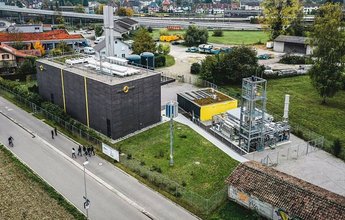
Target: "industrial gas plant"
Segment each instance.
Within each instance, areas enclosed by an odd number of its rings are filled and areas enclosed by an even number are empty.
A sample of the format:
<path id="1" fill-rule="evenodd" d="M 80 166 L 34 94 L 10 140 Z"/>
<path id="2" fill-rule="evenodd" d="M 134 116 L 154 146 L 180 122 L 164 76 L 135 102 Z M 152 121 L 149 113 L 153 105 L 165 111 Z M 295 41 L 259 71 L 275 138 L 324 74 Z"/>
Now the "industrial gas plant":
<path id="1" fill-rule="evenodd" d="M 103 11 L 104 13 L 104 21 L 106 52 L 105 56 L 101 56 L 97 58 L 94 56 L 81 56 L 71 59 L 63 59 L 55 58 L 37 60 L 37 78 L 40 95 L 53 103 L 57 104 L 63 108 L 65 112 L 86 125 L 114 139 L 119 138 L 148 126 L 161 121 L 161 77 L 159 73 L 150 70 L 128 65 L 128 60 L 114 56 L 114 41 L 112 27 L 114 21 L 113 16 L 113 7 L 105 6 Z"/>
<path id="2" fill-rule="evenodd" d="M 285 101 L 283 121 L 278 122 L 274 120 L 273 116 L 269 115 L 266 110 L 267 95 L 266 91 L 267 83 L 265 79 L 255 76 L 244 78 L 242 82 L 241 104 L 239 108 L 237 105 L 237 100 L 218 91 L 211 88 L 181 93 L 178 94 L 178 101 L 181 108 L 191 116 L 192 120 L 196 120 L 208 127 L 219 136 L 224 139 L 230 144 L 238 148 L 242 154 L 263 150 L 267 147 L 274 147 L 289 140 L 290 136 L 290 128 L 288 121 L 289 95 L 285 95 Z"/>

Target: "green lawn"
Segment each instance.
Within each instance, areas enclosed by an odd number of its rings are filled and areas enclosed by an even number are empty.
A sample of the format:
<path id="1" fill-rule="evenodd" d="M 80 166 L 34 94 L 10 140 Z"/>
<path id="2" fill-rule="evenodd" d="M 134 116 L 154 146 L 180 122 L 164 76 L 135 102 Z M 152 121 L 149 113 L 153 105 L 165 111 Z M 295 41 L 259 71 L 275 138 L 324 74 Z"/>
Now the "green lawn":
<path id="1" fill-rule="evenodd" d="M 172 180 L 177 182 L 182 185 L 184 181 L 186 185 L 186 189 L 194 192 L 206 198 L 224 188 L 225 184 L 224 182 L 233 169 L 237 166 L 238 162 L 234 160 L 220 150 L 207 140 L 188 127 L 184 125 L 175 122 L 174 143 L 174 167 L 169 167 L 169 123 L 165 123 L 148 130 L 144 132 L 129 138 L 116 144 L 122 150 L 127 153 L 131 153 L 134 159 L 144 162 L 147 168 L 158 167 L 162 169 L 162 174 Z"/>
<path id="2" fill-rule="evenodd" d="M 166 63 L 165 67 L 169 67 L 174 65 L 175 63 L 175 58 L 174 57 L 170 55 L 166 55 L 165 58 L 166 56 Z"/>
<path id="3" fill-rule="evenodd" d="M 269 111 L 279 115 L 283 115 L 284 97 L 285 94 L 290 94 L 290 106 L 289 119 L 293 125 L 300 125 L 306 128 L 322 135 L 327 139 L 331 141 L 339 137 L 345 144 L 345 91 L 340 91 L 334 98 L 328 99 L 326 105 L 321 105 L 321 99 L 312 85 L 308 76 L 300 76 L 298 77 L 285 78 L 283 79 L 269 80 L 267 89 L 268 93 L 268 102 L 267 107 Z"/>
<path id="4" fill-rule="evenodd" d="M 228 201 L 223 205 L 216 210 L 212 216 L 207 219 L 214 220 L 247 220 L 262 219 L 256 213 L 248 209 L 246 209 L 240 205 L 232 201 Z"/>
<path id="5" fill-rule="evenodd" d="M 268 39 L 268 34 L 262 31 L 223 31 L 223 37 L 216 37 L 212 36 L 213 32 L 214 31 L 209 31 L 209 43 L 225 44 L 232 45 L 240 45 L 242 44 L 249 45 L 258 43 L 259 41 L 262 43 L 266 43 Z M 152 35 L 154 39 L 159 39 L 159 29 L 154 29 Z M 179 34 L 183 35 L 184 31 L 169 31 L 169 33 L 174 34 Z"/>

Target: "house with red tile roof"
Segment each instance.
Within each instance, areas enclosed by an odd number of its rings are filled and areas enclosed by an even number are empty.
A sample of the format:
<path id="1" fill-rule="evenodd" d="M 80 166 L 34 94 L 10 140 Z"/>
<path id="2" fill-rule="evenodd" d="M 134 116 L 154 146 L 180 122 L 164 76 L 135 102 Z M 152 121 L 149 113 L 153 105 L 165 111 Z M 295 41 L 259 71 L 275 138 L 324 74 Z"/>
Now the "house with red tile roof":
<path id="1" fill-rule="evenodd" d="M 281 219 L 330 220 L 341 219 L 345 219 L 345 197 L 332 192 L 292 176 L 284 173 L 255 161 L 250 161 L 240 164 L 230 175 L 225 182 L 229 184 L 228 193 L 228 197 L 232 200 L 248 208 L 255 210 L 261 215 L 267 218 L 276 220 Z"/>
<path id="2" fill-rule="evenodd" d="M 18 50 L 10 46 L 3 43 L 0 43 L 0 69 L 8 68 L 9 72 L 13 72 L 15 68 L 17 68 L 23 61 L 24 63 L 25 58 L 36 56 L 41 56 L 41 52 L 38 50 Z"/>
<path id="3" fill-rule="evenodd" d="M 52 31 L 36 33 L 8 33 L 4 32 L 0 33 L 0 42 L 10 45 L 14 44 L 16 42 L 21 42 L 27 44 L 34 43 L 39 40 L 46 50 L 52 49 L 56 47 L 60 42 L 64 42 L 74 48 L 81 46 L 87 46 L 87 42 L 85 38 L 80 34 L 70 34 L 65 30 L 52 30 Z"/>

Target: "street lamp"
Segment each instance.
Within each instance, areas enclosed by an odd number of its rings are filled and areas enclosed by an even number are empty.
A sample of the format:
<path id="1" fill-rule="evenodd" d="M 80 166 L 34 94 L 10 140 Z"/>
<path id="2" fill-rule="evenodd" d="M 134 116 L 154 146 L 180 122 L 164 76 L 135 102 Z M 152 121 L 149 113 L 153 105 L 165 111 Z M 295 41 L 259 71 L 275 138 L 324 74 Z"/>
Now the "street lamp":
<path id="1" fill-rule="evenodd" d="M 86 165 L 90 162 L 86 161 L 83 164 L 84 177 L 84 181 L 85 195 L 83 197 L 85 200 L 84 205 L 84 209 L 86 209 L 86 216 L 88 220 L 89 218 L 88 213 L 89 205 L 90 207 L 90 202 L 88 198 L 87 197 L 86 181 L 86 174 L 85 169 Z"/>

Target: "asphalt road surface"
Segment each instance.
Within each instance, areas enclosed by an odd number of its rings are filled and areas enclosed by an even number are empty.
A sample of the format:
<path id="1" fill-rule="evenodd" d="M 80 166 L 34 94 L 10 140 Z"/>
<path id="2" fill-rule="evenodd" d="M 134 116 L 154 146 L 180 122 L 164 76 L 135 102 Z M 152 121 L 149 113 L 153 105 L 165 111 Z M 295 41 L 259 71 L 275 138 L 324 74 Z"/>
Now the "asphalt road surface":
<path id="1" fill-rule="evenodd" d="M 71 150 L 73 146 L 77 150 L 77 144 L 68 138 L 60 134 L 52 141 L 50 132 L 52 128 L 36 118 L 1 97 L 0 98 L 0 142 L 7 146 L 7 138 L 10 136 L 14 137 L 14 147 L 9 149 L 18 157 L 32 169 L 42 177 L 60 193 L 78 208 L 83 211 L 84 193 L 83 168 L 82 164 L 85 160 L 82 156 L 75 159 L 71 159 Z M 91 203 L 89 214 L 91 219 L 125 219 L 162 219 L 181 219 L 185 220 L 199 219 L 179 206 L 139 182 L 135 179 L 101 158 L 94 156 L 89 161 L 87 168 L 87 193 Z"/>

